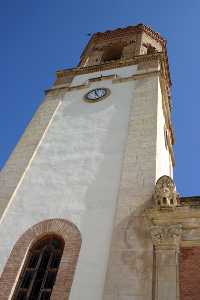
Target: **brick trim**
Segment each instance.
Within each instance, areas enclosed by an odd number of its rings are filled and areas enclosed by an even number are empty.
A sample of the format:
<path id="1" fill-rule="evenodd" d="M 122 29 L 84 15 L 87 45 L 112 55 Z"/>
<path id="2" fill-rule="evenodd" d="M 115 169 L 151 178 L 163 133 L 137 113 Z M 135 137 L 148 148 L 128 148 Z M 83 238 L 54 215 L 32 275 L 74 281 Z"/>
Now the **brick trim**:
<path id="1" fill-rule="evenodd" d="M 16 287 L 17 282 L 23 266 L 26 259 L 27 254 L 29 250 L 36 241 L 47 235 L 54 234 L 61 237 L 65 243 L 63 253 L 61 260 L 54 287 L 51 296 L 51 300 L 65 300 L 69 299 L 69 296 L 76 266 L 77 261 L 81 245 L 81 235 L 79 231 L 75 225 L 63 219 L 50 219 L 41 222 L 33 226 L 24 233 L 19 239 L 12 250 L 0 279 L 0 300 L 6 300 L 11 299 Z"/>

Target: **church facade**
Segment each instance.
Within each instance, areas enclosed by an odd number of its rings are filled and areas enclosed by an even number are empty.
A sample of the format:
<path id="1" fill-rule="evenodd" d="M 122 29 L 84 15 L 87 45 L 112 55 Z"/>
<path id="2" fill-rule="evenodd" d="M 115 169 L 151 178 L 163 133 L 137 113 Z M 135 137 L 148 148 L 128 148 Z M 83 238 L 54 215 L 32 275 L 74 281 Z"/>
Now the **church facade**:
<path id="1" fill-rule="evenodd" d="M 165 40 L 150 28 L 142 24 L 94 34 L 83 51 L 79 65 L 72 69 L 59 70 L 53 87 L 45 92 L 45 98 L 0 174 L 0 300 L 177 300 L 198 300 L 200 291 L 198 278 L 200 246 L 200 202 L 198 197 L 182 198 L 178 195 L 173 179 L 173 168 L 175 161 L 173 151 L 174 136 L 171 119 L 170 74 Z"/>

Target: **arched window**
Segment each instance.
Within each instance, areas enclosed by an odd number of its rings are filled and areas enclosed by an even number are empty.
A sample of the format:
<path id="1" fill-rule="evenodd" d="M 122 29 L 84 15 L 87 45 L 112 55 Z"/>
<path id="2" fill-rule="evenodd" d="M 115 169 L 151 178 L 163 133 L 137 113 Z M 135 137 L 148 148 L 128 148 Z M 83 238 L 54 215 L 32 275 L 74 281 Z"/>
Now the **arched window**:
<path id="1" fill-rule="evenodd" d="M 40 240 L 30 249 L 23 269 L 15 292 L 12 300 L 49 300 L 52 292 L 62 255 L 64 247 L 64 241 L 56 236 L 47 236 Z"/>
<path id="2" fill-rule="evenodd" d="M 15 300 L 31 300 L 42 300 L 46 299 L 57 300 L 64 300 L 69 299 L 74 276 L 81 246 L 81 234 L 77 227 L 72 223 L 63 219 L 55 218 L 42 221 L 34 225 L 24 232 L 17 240 L 12 249 L 0 278 L 0 300 L 6 300 L 10 299 Z M 42 265 L 40 269 L 39 260 L 46 262 L 45 258 L 48 253 L 51 253 L 45 269 Z M 35 297 L 35 294 L 31 295 L 33 288 L 37 283 L 38 293 Z M 46 269 L 43 272 L 43 279 L 38 283 L 41 274 L 41 270 Z M 54 256 L 56 259 L 53 264 L 52 260 Z M 47 279 L 52 278 L 48 284 Z M 39 257 L 36 256 L 37 252 L 39 253 Z M 49 287 L 50 283 L 53 287 Z M 31 257 L 33 261 L 31 264 Z"/>

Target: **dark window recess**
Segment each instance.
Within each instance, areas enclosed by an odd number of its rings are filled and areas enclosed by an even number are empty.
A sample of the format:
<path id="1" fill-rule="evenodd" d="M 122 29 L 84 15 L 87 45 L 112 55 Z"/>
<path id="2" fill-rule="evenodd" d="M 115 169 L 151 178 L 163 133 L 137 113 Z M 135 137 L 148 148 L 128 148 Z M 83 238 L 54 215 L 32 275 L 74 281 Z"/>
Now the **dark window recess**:
<path id="1" fill-rule="evenodd" d="M 40 299 L 43 300 L 50 300 L 51 293 L 47 291 L 44 292 L 43 291 Z"/>
<path id="2" fill-rule="evenodd" d="M 37 252 L 32 254 L 28 263 L 28 268 L 35 268 L 37 264 L 39 257 L 39 253 L 40 255 L 39 251 Z"/>
<path id="3" fill-rule="evenodd" d="M 64 245 L 63 241 L 53 236 L 46 238 L 39 241 L 36 244 L 29 252 L 28 257 L 21 275 L 15 292 L 12 300 L 49 300 L 52 292 L 53 287 L 55 283 L 56 277 L 61 259 L 63 251 Z"/>
<path id="4" fill-rule="evenodd" d="M 26 292 L 24 291 L 19 291 L 18 298 L 16 299 L 21 300 L 26 300 Z"/>
<path id="5" fill-rule="evenodd" d="M 164 196 L 163 198 L 163 204 L 166 205 L 167 204 L 167 200 Z"/>
<path id="6" fill-rule="evenodd" d="M 103 62 L 111 61 L 113 60 L 117 60 L 121 58 L 122 56 L 123 46 L 119 45 L 114 45 L 116 46 L 112 46 L 106 49 L 105 50 L 102 58 Z"/>
<path id="7" fill-rule="evenodd" d="M 51 268 L 53 269 L 54 268 L 58 268 L 60 262 L 60 258 L 59 251 L 58 253 L 54 253 L 54 254 L 51 260 Z"/>
<path id="8" fill-rule="evenodd" d="M 51 293 L 47 291 L 44 291 L 43 293 L 42 291 L 41 298 L 39 299 L 44 300 L 49 300 L 51 295 Z"/>
<path id="9" fill-rule="evenodd" d="M 26 271 L 25 271 L 21 285 L 21 288 L 27 289 L 30 285 L 31 280 L 32 282 L 33 275 L 33 271 L 28 270 Z"/>
<path id="10" fill-rule="evenodd" d="M 56 272 L 50 272 L 52 271 L 48 272 L 44 287 L 47 289 L 52 289 L 53 287 L 53 285 L 55 281 L 56 276 Z"/>

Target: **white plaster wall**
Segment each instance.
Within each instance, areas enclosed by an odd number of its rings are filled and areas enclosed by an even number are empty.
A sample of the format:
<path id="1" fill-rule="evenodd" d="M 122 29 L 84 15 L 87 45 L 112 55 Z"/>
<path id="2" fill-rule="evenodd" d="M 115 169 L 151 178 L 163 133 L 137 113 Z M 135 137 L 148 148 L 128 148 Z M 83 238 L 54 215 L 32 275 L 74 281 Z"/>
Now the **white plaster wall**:
<path id="1" fill-rule="evenodd" d="M 76 224 L 82 235 L 82 246 L 71 292 L 70 300 L 84 299 L 91 300 L 102 300 L 103 289 L 112 232 L 112 228 L 119 186 L 122 161 L 127 138 L 130 105 L 133 99 L 134 85 L 133 81 L 113 85 L 109 79 L 103 82 L 93 83 L 90 87 L 84 90 L 78 90 L 66 93 L 63 102 L 57 111 L 48 130 L 41 143 L 24 178 L 3 217 L 0 226 L 0 270 L 2 270 L 17 239 L 32 225 L 49 218 L 63 218 Z M 83 96 L 88 90 L 98 86 L 103 86 L 111 89 L 111 95 L 103 101 L 94 104 L 84 103 Z M 131 67 L 127 67 L 127 73 L 124 67 L 124 76 L 128 75 Z M 80 75 L 77 81 L 81 82 Z M 116 74 L 115 70 L 109 72 Z M 94 77 L 93 73 L 89 76 Z"/>
<path id="2" fill-rule="evenodd" d="M 161 91 L 160 82 L 158 82 L 158 95 L 157 116 L 157 141 L 156 162 L 156 180 L 158 180 L 161 176 L 166 175 L 173 177 L 173 170 L 169 152 L 168 149 L 165 144 L 165 137 L 164 130 L 165 122 L 163 110 L 162 101 L 162 95 Z"/>
<path id="3" fill-rule="evenodd" d="M 109 80 L 95 82 L 85 89 L 71 91 L 66 93 L 38 149 L 26 174 L 1 221 L 0 228 L 0 271 L 2 271 L 10 252 L 18 238 L 32 225 L 49 218 L 63 218 L 72 222 L 79 228 L 83 241 L 73 284 L 69 300 L 85 299 L 90 300 L 102 300 L 106 272 L 108 264 L 111 273 L 109 284 L 113 281 L 111 289 L 109 285 L 105 300 L 132 299 L 143 300 L 139 295 L 150 295 L 151 287 L 152 260 L 151 243 L 140 229 L 144 223 L 141 213 L 145 205 L 149 202 L 156 178 L 167 172 L 167 154 L 164 149 L 162 137 L 164 122 L 161 106 L 161 96 L 158 86 L 158 77 L 151 77 L 141 80 L 113 83 Z M 101 72 L 79 75 L 72 82 L 73 86 L 84 84 L 91 78 L 116 74 L 121 77 L 127 77 L 133 75 L 137 72 L 137 66 L 130 66 Z M 112 95 L 100 102 L 91 104 L 83 102 L 83 96 L 88 90 L 101 86 L 110 88 Z M 124 247 L 124 234 L 132 248 L 124 248 L 124 263 L 121 259 L 121 252 L 117 250 Z M 113 249 L 118 251 L 108 263 L 111 240 Z M 143 266 L 133 270 L 129 267 L 134 263 Z M 112 240 L 113 226 L 114 222 L 116 226 Z"/>
<path id="4" fill-rule="evenodd" d="M 116 75 L 120 77 L 128 77 L 133 75 L 137 73 L 137 65 L 135 65 L 131 66 L 123 67 L 115 69 L 107 70 L 100 72 L 95 72 L 87 74 L 81 75 L 76 76 L 73 80 L 71 86 L 81 85 L 87 83 L 88 79 L 91 78 L 97 78 L 101 76 L 101 75 L 103 76 Z"/>

